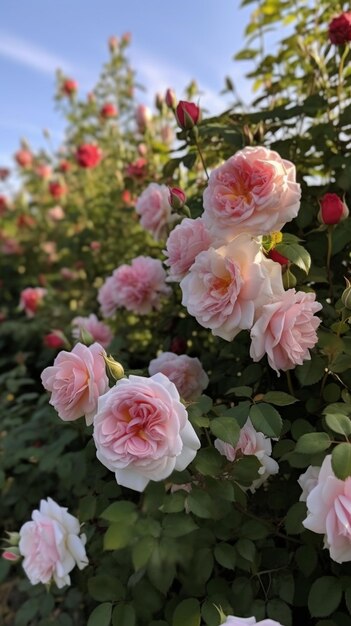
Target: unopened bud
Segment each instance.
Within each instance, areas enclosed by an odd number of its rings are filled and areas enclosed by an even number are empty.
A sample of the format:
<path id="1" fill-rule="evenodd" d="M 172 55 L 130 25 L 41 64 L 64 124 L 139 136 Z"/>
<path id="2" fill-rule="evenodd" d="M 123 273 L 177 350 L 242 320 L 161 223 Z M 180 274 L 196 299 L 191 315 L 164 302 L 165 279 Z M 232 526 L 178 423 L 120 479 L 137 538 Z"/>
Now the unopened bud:
<path id="1" fill-rule="evenodd" d="M 117 381 L 123 378 L 125 374 L 124 375 L 124 370 L 122 365 L 118 362 L 110 355 L 103 354 L 103 356 L 104 360 L 109 372 L 113 378 Z"/>
<path id="2" fill-rule="evenodd" d="M 326 193 L 320 200 L 320 210 L 318 216 L 319 221 L 327 225 L 334 225 L 347 218 L 349 214 L 349 209 L 345 203 L 337 194 L 333 193 Z"/>
<path id="3" fill-rule="evenodd" d="M 167 107 L 173 110 L 175 110 L 175 109 L 177 105 L 177 99 L 175 94 L 173 90 L 169 88 L 168 88 L 165 95 L 165 100 Z"/>
<path id="4" fill-rule="evenodd" d="M 155 98 L 155 107 L 161 112 L 162 112 L 164 104 L 164 100 L 162 94 L 158 93 L 156 93 Z"/>
<path id="5" fill-rule="evenodd" d="M 79 341 L 85 345 L 88 346 L 94 343 L 94 339 L 90 332 L 88 332 L 82 325 L 80 328 L 79 337 Z"/>
<path id="6" fill-rule="evenodd" d="M 179 188 L 175 187 L 171 188 L 170 186 L 169 188 L 169 202 L 172 208 L 176 211 L 182 209 L 186 201 L 186 196 L 183 190 Z"/>
<path id="7" fill-rule="evenodd" d="M 199 107 L 194 103 L 180 100 L 176 108 L 175 114 L 178 125 L 184 130 L 189 130 L 196 126 L 200 119 L 201 115 L 201 111 Z"/>
<path id="8" fill-rule="evenodd" d="M 110 52 L 113 53 L 118 47 L 118 38 L 115 36 L 110 36 L 108 40 L 108 44 Z"/>
<path id="9" fill-rule="evenodd" d="M 2 554 L 2 558 L 8 561 L 14 562 L 18 562 L 20 559 L 21 557 L 18 548 L 14 548 L 10 550 L 5 550 Z"/>
<path id="10" fill-rule="evenodd" d="M 341 299 L 343 304 L 347 309 L 351 310 L 351 283 L 346 277 L 345 279 L 346 283 L 346 287 L 341 296 Z"/>

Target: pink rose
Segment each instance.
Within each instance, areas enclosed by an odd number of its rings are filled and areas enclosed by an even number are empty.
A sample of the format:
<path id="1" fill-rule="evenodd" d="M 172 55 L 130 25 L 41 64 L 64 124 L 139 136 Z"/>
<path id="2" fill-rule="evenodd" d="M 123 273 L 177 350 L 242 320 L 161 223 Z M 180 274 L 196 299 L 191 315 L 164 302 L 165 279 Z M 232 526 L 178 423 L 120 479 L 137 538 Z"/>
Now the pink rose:
<path id="1" fill-rule="evenodd" d="M 255 617 L 245 618 L 237 617 L 229 615 L 226 618 L 225 622 L 222 622 L 221 626 L 284 626 L 279 623 L 273 620 L 269 619 L 265 619 L 258 622 L 256 621 Z"/>
<path id="2" fill-rule="evenodd" d="M 132 376 L 119 380 L 113 388 L 99 399 L 98 410 L 94 420 L 94 439 L 97 450 L 97 459 L 115 474 L 117 483 L 138 491 L 143 491 L 150 480 L 159 481 L 168 477 L 174 470 L 183 471 L 194 458 L 200 446 L 198 438 L 188 419 L 185 407 L 181 404 L 178 392 L 174 384 L 164 374 L 157 374 L 148 379 L 140 376 Z"/>
<path id="3" fill-rule="evenodd" d="M 26 522 L 20 529 L 19 551 L 24 558 L 22 565 L 32 585 L 40 583 L 49 584 L 53 579 L 59 589 L 71 583 L 69 574 L 76 565 L 81 571 L 89 564 L 85 550 L 86 536 L 80 533 L 80 525 L 77 518 L 68 513 L 67 508 L 62 507 L 50 498 L 41 501 L 39 510 L 34 510 L 32 514 L 32 521 Z"/>
<path id="4" fill-rule="evenodd" d="M 255 430 L 249 417 L 241 429 L 239 439 L 235 447 L 218 439 L 215 440 L 214 445 L 219 452 L 226 457 L 228 461 L 232 462 L 244 455 L 255 455 L 262 465 L 258 471 L 259 478 L 255 479 L 250 487 L 252 493 L 267 480 L 269 476 L 279 472 L 279 466 L 277 462 L 271 458 L 272 450 L 271 440 L 262 433 Z"/>
<path id="5" fill-rule="evenodd" d="M 50 404 L 54 406 L 60 418 L 65 421 L 73 421 L 85 415 L 87 426 L 91 424 L 97 408 L 98 398 L 108 390 L 108 382 L 103 355 L 104 351 L 99 343 L 95 343 L 88 347 L 78 342 L 71 352 L 61 351 L 55 359 L 53 366 L 47 367 L 42 373 L 41 377 L 44 388 L 51 393 Z"/>
<path id="6" fill-rule="evenodd" d="M 275 293 L 282 293 L 283 289 L 280 266 L 266 258 L 261 252 L 259 243 L 244 233 L 234 239 L 231 243 L 218 249 L 211 248 L 199 254 L 185 277 L 180 284 L 183 294 L 182 303 L 203 327 L 211 329 L 213 335 L 219 336 L 230 342 L 242 329 L 250 329 L 254 320 L 255 309 L 263 303 L 269 301 Z"/>
<path id="7" fill-rule="evenodd" d="M 141 217 L 140 222 L 143 227 L 153 235 L 154 239 L 158 241 L 164 239 L 167 232 L 167 226 L 171 220 L 171 207 L 169 201 L 169 191 L 167 185 L 160 185 L 156 183 L 150 183 L 137 200 L 136 205 L 136 211 Z"/>
<path id="8" fill-rule="evenodd" d="M 303 525 L 308 529 L 316 533 L 324 534 L 324 547 L 329 549 L 331 558 L 338 563 L 347 562 L 351 560 L 351 476 L 345 480 L 341 480 L 336 477 L 333 471 L 331 461 L 331 455 L 327 455 L 324 460 L 321 466 L 317 484 L 312 490 L 307 497 L 307 518 L 303 521 Z"/>
<path id="9" fill-rule="evenodd" d="M 113 336 L 111 329 L 105 324 L 99 320 L 95 314 L 91 314 L 87 317 L 83 317 L 79 316 L 74 318 L 71 323 L 73 328 L 72 331 L 72 336 L 76 339 L 80 339 L 81 329 L 83 329 L 90 334 L 94 342 L 99 343 L 104 349 L 111 343 Z"/>
<path id="10" fill-rule="evenodd" d="M 315 299 L 315 293 L 296 292 L 294 288 L 289 290 L 274 298 L 271 303 L 264 304 L 257 314 L 255 323 L 251 330 L 251 341 L 250 356 L 256 363 L 267 353 L 269 365 L 279 374 L 279 370 L 286 371 L 302 364 L 304 360 L 311 358 L 309 351 L 317 342 L 316 330 L 320 323 L 320 319 L 313 315 L 323 307 Z"/>
<path id="11" fill-rule="evenodd" d="M 269 150 L 263 147 L 247 147 L 235 154 L 222 165 L 211 172 L 207 188 L 204 193 L 204 212 L 203 217 L 205 224 L 215 236 L 229 240 L 240 233 L 245 232 L 254 235 L 268 234 L 281 229 L 285 223 L 296 217 L 299 210 L 301 193 L 300 186 L 295 179 L 295 166 L 289 161 L 282 159 L 277 152 Z"/>
<path id="12" fill-rule="evenodd" d="M 24 289 L 21 293 L 20 298 L 19 308 L 25 311 L 26 316 L 30 318 L 34 317 L 46 294 L 47 290 L 43 288 L 39 287 L 33 288 L 29 287 Z"/>
<path id="13" fill-rule="evenodd" d="M 159 309 L 161 305 L 161 297 L 170 293 L 170 289 L 165 283 L 166 275 L 160 260 L 150 258 L 150 257 L 141 256 L 134 259 L 130 265 L 122 265 L 114 271 L 112 276 L 108 278 L 100 290 L 98 296 L 98 300 L 101 306 L 102 312 L 105 317 L 111 317 L 118 307 L 124 307 L 128 310 L 140 315 L 144 315 L 149 313 L 154 309 Z"/>
<path id="14" fill-rule="evenodd" d="M 57 206 L 50 208 L 47 213 L 50 219 L 56 222 L 61 220 L 65 218 L 65 213 L 62 207 L 60 206 Z"/>
<path id="15" fill-rule="evenodd" d="M 320 469 L 320 467 L 316 466 L 309 466 L 305 473 L 301 474 L 297 482 L 300 486 L 303 491 L 300 496 L 299 501 L 307 502 L 306 501 L 309 494 L 312 490 L 318 484 L 318 480 Z"/>
<path id="16" fill-rule="evenodd" d="M 182 222 L 175 227 L 170 234 L 167 241 L 165 253 L 168 258 L 164 263 L 169 266 L 169 281 L 181 281 L 185 276 L 199 253 L 206 250 L 210 247 L 212 240 L 201 218 L 194 219 L 184 218 Z"/>
<path id="17" fill-rule="evenodd" d="M 161 373 L 168 377 L 170 381 L 174 383 L 180 395 L 184 400 L 189 401 L 193 400 L 199 397 L 204 389 L 208 386 L 209 380 L 207 375 L 203 369 L 199 359 L 184 355 L 180 355 L 170 352 L 165 352 L 151 361 L 148 368 L 150 376 Z"/>

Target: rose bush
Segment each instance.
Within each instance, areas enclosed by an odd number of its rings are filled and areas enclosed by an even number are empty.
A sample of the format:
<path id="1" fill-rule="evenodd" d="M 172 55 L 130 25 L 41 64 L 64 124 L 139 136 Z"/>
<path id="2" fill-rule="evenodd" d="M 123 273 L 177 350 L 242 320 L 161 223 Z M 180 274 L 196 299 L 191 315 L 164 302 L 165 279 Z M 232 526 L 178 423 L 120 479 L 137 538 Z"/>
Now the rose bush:
<path id="1" fill-rule="evenodd" d="M 1 177 L 0 411 L 1 415 L 0 461 L 3 555 L 0 564 L 0 623 L 12 626 L 167 626 L 216 626 L 227 624 L 350 626 L 350 564 L 349 499 L 351 428 L 350 238 L 350 71 L 346 7 L 340 3 L 302 1 L 300 10 L 289 0 L 263 1 L 251 17 L 247 33 L 254 41 L 237 55 L 251 64 L 250 75 L 258 91 L 255 101 L 244 107 L 234 81 L 227 76 L 224 89 L 231 100 L 224 113 L 211 118 L 199 99 L 199 87 L 193 81 L 183 94 L 157 94 L 153 110 L 139 100 L 135 73 L 128 61 L 129 34 L 108 40 L 109 57 L 96 88 L 85 97 L 76 81 L 59 74 L 55 101 L 67 119 L 65 141 L 58 151 L 35 150 L 24 141 L 15 153 L 16 185 L 10 187 L 12 172 Z M 274 26 L 281 37 L 274 49 L 266 39 Z"/>

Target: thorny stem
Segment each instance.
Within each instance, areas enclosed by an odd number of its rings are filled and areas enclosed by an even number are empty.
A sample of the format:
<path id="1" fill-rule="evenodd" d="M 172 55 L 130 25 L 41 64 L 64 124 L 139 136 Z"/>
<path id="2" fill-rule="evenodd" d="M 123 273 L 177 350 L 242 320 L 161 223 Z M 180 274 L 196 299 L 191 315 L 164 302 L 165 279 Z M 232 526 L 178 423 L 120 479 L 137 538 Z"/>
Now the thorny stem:
<path id="1" fill-rule="evenodd" d="M 338 98 L 339 108 L 339 117 L 340 119 L 341 110 L 341 106 L 343 98 L 343 74 L 345 61 L 348 53 L 349 49 L 347 45 L 345 45 L 345 47 L 340 59 L 338 74 L 337 94 Z"/>
<path id="2" fill-rule="evenodd" d="M 201 149 L 199 145 L 198 140 L 196 134 L 194 134 L 194 138 L 195 144 L 199 154 L 204 170 L 204 171 L 208 181 L 209 180 L 209 176 L 204 159 Z"/>
<path id="3" fill-rule="evenodd" d="M 332 249 L 332 238 L 333 226 L 329 224 L 327 231 L 327 262 L 326 260 L 327 266 L 327 275 L 329 286 L 329 296 L 332 301 L 333 299 L 333 287 L 331 271 L 330 265 L 331 261 Z"/>
<path id="4" fill-rule="evenodd" d="M 289 392 L 292 396 L 295 396 L 295 394 L 292 382 L 291 374 L 289 370 L 287 371 L 286 372 L 287 381 Z"/>

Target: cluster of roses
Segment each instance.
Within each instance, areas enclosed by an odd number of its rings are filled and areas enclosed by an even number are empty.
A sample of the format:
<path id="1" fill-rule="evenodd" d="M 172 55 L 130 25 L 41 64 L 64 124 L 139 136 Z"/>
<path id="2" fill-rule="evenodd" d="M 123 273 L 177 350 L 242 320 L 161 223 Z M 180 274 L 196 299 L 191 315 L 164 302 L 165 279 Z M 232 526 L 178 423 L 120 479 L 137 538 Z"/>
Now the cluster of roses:
<path id="1" fill-rule="evenodd" d="M 251 337 L 250 356 L 257 362 L 266 354 L 270 365 L 277 373 L 291 369 L 310 358 L 309 351 L 317 341 L 316 329 L 321 321 L 314 315 L 321 308 L 313 293 L 284 289 L 280 264 L 267 257 L 262 248 L 262 236 L 280 230 L 286 223 L 296 217 L 300 206 L 300 185 L 296 182 L 294 165 L 274 152 L 263 147 L 245 147 L 211 173 L 203 198 L 204 210 L 202 217 L 195 219 L 186 218 L 171 231 L 166 244 L 166 264 L 169 268 L 168 278 L 159 260 L 142 257 L 133 260 L 131 266 L 123 265 L 116 269 L 101 288 L 98 297 L 103 315 L 110 318 L 120 306 L 139 314 L 145 314 L 161 306 L 161 297 L 170 294 L 167 282 L 178 281 L 182 292 L 182 303 L 203 327 L 211 329 L 212 334 L 231 342 L 241 330 L 249 330 Z M 151 183 L 136 202 L 136 210 L 141 217 L 141 223 L 158 240 L 165 236 L 167 229 L 175 220 L 166 186 Z"/>

